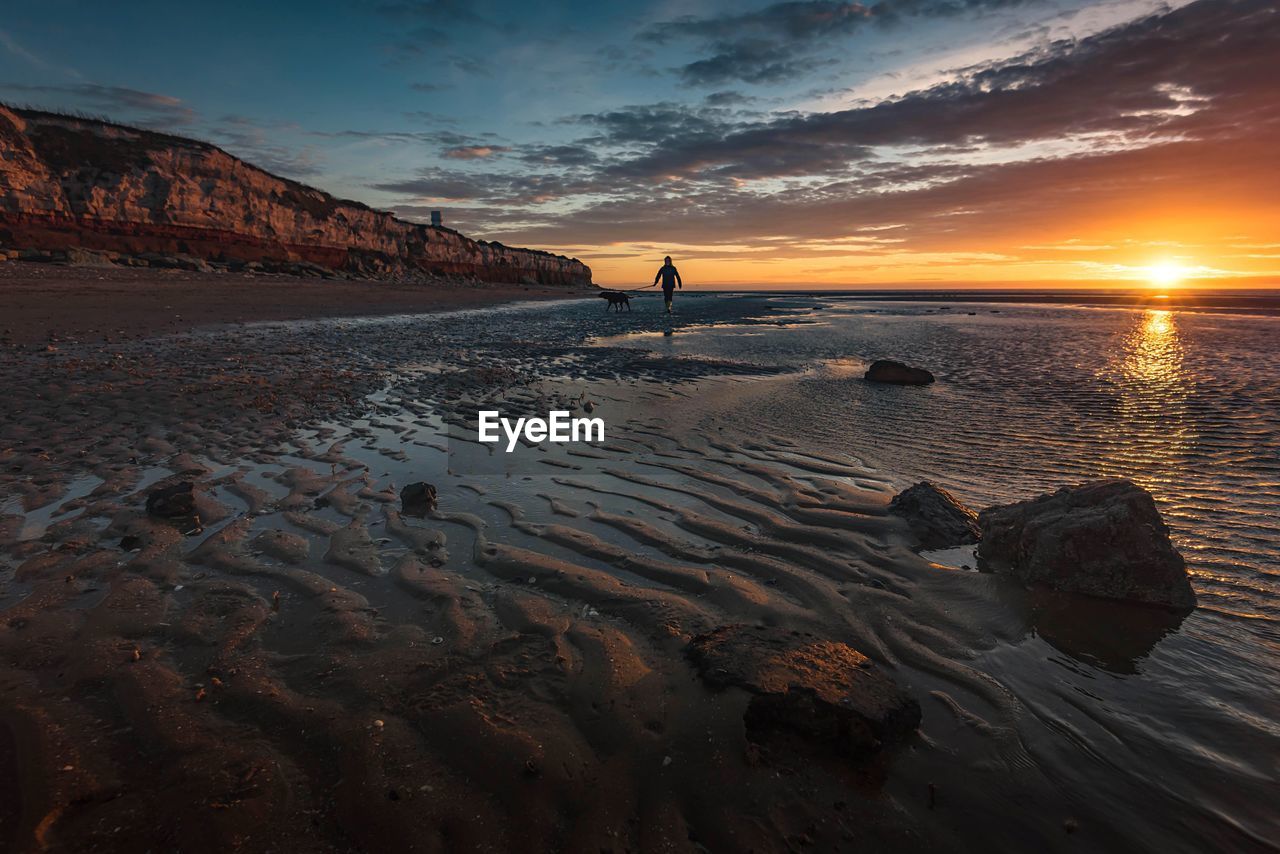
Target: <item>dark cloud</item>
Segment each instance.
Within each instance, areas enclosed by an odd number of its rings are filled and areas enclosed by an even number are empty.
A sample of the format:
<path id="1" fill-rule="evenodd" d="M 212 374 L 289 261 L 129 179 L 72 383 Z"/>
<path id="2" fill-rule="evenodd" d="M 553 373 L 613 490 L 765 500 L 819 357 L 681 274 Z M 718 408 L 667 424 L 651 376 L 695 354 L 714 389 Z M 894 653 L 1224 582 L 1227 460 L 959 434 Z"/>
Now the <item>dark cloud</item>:
<path id="1" fill-rule="evenodd" d="M 740 39 L 731 41 L 715 42 L 710 46 L 713 53 L 710 57 L 687 64 L 679 70 L 683 83 L 692 86 L 717 85 L 732 81 L 755 84 L 775 83 L 798 77 L 820 66 L 820 61 L 799 55 L 790 46 L 768 39 Z"/>
<path id="2" fill-rule="evenodd" d="M 640 34 L 642 39 L 663 45 L 684 37 L 714 41 L 744 36 L 779 35 L 793 41 L 834 33 L 847 32 L 860 25 L 875 13 L 871 9 L 859 3 L 830 2 L 826 0 L 813 0 L 813 2 L 783 2 L 745 13 L 732 13 L 715 17 L 686 16 L 652 25 Z"/>
<path id="3" fill-rule="evenodd" d="M 829 47 L 837 37 L 847 35 L 871 23 L 891 25 L 912 17 L 931 18 L 955 16 L 970 12 L 1020 5 L 1027 0 L 885 0 L 872 4 L 837 2 L 830 0 L 803 0 L 775 3 L 760 9 L 708 17 L 686 16 L 654 24 L 639 33 L 640 41 L 663 45 L 686 39 L 699 44 L 709 55 L 677 69 L 682 80 L 690 86 L 719 85 L 733 81 L 756 84 L 769 83 L 800 77 L 825 63 L 814 55 L 814 50 Z"/>
<path id="4" fill-rule="evenodd" d="M 726 107 L 750 104 L 757 100 L 752 97 L 736 91 L 728 90 L 709 93 L 704 98 L 704 103 L 713 107 Z"/>
<path id="5" fill-rule="evenodd" d="M 530 175 L 494 172 L 466 172 L 436 168 L 428 168 L 420 171 L 416 177 L 404 180 L 373 184 L 373 189 L 410 196 L 415 199 L 451 199 L 509 206 L 535 205 L 579 191 L 581 187 L 572 188 L 558 175 Z"/>
<path id="6" fill-rule="evenodd" d="M 587 166 L 597 163 L 600 159 L 598 154 L 589 147 L 582 145 L 573 144 L 567 145 L 532 146 L 526 147 L 520 152 L 520 159 L 526 163 L 542 165 L 567 166 Z"/>
<path id="7" fill-rule="evenodd" d="M 1133 145 L 1173 138 L 1212 121 L 1224 109 L 1270 84 L 1271 76 L 1259 76 L 1280 34 L 1280 12 L 1264 0 L 1213 3 L 1206 0 L 1180 10 L 1146 19 L 1076 42 L 1063 42 L 998 65 L 970 69 L 956 80 L 866 107 L 749 122 L 718 112 L 658 104 L 577 118 L 602 129 L 610 142 L 651 143 L 647 151 L 610 169 L 636 177 L 765 177 L 825 173 L 866 158 L 873 148 L 914 146 L 954 154 L 980 147 L 1047 143 L 1091 134 L 1106 142 L 1131 141 Z"/>
<path id="8" fill-rule="evenodd" d="M 1024 244 L 1042 242 L 1048 223 L 1083 222 L 1141 209 L 1273 211 L 1280 194 L 1280 170 L 1274 169 L 1274 140 L 1280 137 L 1280 78 L 1270 72 L 1280 34 L 1280 12 L 1271 0 L 1202 0 L 1075 41 L 1049 44 L 1015 59 L 962 69 L 946 82 L 877 103 L 828 112 L 763 116 L 735 109 L 733 96 L 693 105 L 659 103 L 567 117 L 560 126 L 585 128 L 583 137 L 560 146 L 514 147 L 508 170 L 425 170 L 407 180 L 378 184 L 377 189 L 401 195 L 404 211 L 433 198 L 463 200 L 467 227 L 499 239 L 541 245 L 586 245 L 636 241 L 735 242 L 822 240 L 903 223 L 893 234 L 913 252 L 992 242 L 1025 232 Z M 890 252 L 902 244 L 868 242 L 859 253 Z"/>
<path id="9" fill-rule="evenodd" d="M 1274 140 L 1280 137 L 1280 78 L 1273 74 L 1275 44 L 1280 43 L 1280 12 L 1270 0 L 1204 0 L 1073 42 L 1053 44 L 1011 61 L 968 69 L 952 81 L 881 103 L 847 110 L 753 121 L 722 111 L 653 105 L 573 118 L 597 130 L 598 145 L 627 145 L 641 150 L 602 159 L 596 166 L 556 185 L 558 191 L 603 193 L 608 199 L 549 217 L 542 228 L 517 219 L 519 239 L 539 243 L 606 243 L 626 240 L 739 241 L 779 235 L 824 239 L 890 223 L 907 223 L 913 250 L 952 243 L 962 234 L 971 243 L 1044 227 L 1045 222 L 1081 222 L 1156 201 L 1172 210 L 1261 210 L 1280 197 L 1280 170 L 1274 169 Z M 768 191 L 732 180 L 763 177 L 783 182 Z M 508 221 L 496 213 L 487 228 L 505 238 Z"/>
<path id="10" fill-rule="evenodd" d="M 197 113 L 176 97 L 128 88 L 87 83 L 68 85 L 27 85 L 8 83 L 0 85 L 0 89 L 25 95 L 51 96 L 74 105 L 78 109 L 107 112 L 113 115 L 122 115 L 135 124 L 149 128 L 174 129 L 190 125 L 197 120 Z"/>
<path id="11" fill-rule="evenodd" d="M 656 104 L 628 106 L 615 110 L 569 117 L 565 122 L 587 125 L 599 130 L 600 136 L 596 141 L 607 145 L 626 146 L 637 144 L 654 144 L 682 140 L 719 138 L 734 128 L 725 110 L 714 108 L 694 108 L 671 102 L 661 102 Z"/>

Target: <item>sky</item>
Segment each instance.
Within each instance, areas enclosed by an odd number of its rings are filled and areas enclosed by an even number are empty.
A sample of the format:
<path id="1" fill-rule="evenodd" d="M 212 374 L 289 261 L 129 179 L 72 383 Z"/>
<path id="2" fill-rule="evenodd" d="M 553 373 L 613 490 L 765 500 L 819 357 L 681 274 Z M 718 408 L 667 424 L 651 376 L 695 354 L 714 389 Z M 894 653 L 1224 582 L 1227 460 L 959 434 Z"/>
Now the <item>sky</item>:
<path id="1" fill-rule="evenodd" d="M 577 256 L 592 266 L 597 282 L 620 287 L 647 284 L 664 255 L 672 255 L 689 285 L 723 287 L 981 287 L 1208 284 L 1217 287 L 1280 286 L 1280 4 L 1273 0 L 907 0 L 740 2 L 713 0 L 535 3 L 524 0 L 329 0 L 258 2 L 7 0 L 0 22 L 0 101 L 89 114 L 207 140 L 267 170 L 416 220 L 441 209 L 447 224 L 472 236 Z"/>

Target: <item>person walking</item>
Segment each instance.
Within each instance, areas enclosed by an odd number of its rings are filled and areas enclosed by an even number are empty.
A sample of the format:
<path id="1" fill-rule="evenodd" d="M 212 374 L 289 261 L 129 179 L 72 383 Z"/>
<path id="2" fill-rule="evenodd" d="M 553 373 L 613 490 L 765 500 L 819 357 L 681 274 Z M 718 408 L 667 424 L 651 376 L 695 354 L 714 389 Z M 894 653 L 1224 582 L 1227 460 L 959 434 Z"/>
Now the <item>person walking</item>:
<path id="1" fill-rule="evenodd" d="M 670 256 L 665 256 L 664 264 L 657 273 L 654 280 L 655 285 L 661 280 L 666 310 L 668 314 L 672 313 L 672 305 L 674 289 L 678 286 L 682 289 L 682 281 L 678 270 L 673 264 Z"/>

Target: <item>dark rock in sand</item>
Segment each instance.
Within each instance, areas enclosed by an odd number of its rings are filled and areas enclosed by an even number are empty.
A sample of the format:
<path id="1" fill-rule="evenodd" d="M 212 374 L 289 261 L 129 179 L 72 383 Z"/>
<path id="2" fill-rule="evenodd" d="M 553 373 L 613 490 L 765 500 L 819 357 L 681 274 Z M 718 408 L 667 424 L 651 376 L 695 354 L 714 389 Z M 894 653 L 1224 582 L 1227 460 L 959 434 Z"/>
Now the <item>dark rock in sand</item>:
<path id="1" fill-rule="evenodd" d="M 864 379 L 871 382 L 904 385 L 924 385 L 934 382 L 935 378 L 932 373 L 926 370 L 909 366 L 893 360 L 878 360 L 873 362 L 864 375 Z"/>
<path id="2" fill-rule="evenodd" d="M 435 510 L 437 502 L 437 491 L 433 485 L 423 482 L 416 482 L 408 485 L 402 489 L 400 495 L 403 513 L 412 516 L 424 516 Z"/>
<path id="3" fill-rule="evenodd" d="M 146 502 L 146 511 L 149 515 L 169 519 L 188 518 L 194 516 L 196 511 L 192 481 L 183 481 L 178 483 L 153 489 L 148 495 Z"/>
<path id="4" fill-rule="evenodd" d="M 1168 531 L 1149 493 L 1129 480 L 1118 479 L 1098 481 L 1044 495 L 1033 500 L 983 510 L 978 517 L 982 538 L 978 553 L 979 569 L 1012 575 L 1028 583 L 1040 583 L 1056 589 L 1108 598 L 1187 609 L 1195 607 L 1196 599 L 1188 579 L 1183 558 L 1171 544 Z"/>
<path id="5" fill-rule="evenodd" d="M 704 681 L 717 691 L 734 685 L 754 694 L 744 715 L 748 740 L 759 744 L 778 736 L 795 735 L 820 748 L 855 757 L 875 752 L 885 744 L 900 741 L 917 728 L 921 719 L 921 706 L 865 656 L 845 644 L 778 628 L 733 624 L 693 638 L 686 652 Z"/>
<path id="6" fill-rule="evenodd" d="M 977 542 L 980 535 L 976 513 L 959 502 L 947 491 L 927 482 L 921 482 L 895 495 L 889 506 L 890 512 L 906 520 L 923 549 L 943 549 Z"/>
<path id="7" fill-rule="evenodd" d="M 125 535 L 120 541 L 119 546 L 122 551 L 135 551 L 144 547 L 146 543 L 142 537 L 135 535 Z"/>

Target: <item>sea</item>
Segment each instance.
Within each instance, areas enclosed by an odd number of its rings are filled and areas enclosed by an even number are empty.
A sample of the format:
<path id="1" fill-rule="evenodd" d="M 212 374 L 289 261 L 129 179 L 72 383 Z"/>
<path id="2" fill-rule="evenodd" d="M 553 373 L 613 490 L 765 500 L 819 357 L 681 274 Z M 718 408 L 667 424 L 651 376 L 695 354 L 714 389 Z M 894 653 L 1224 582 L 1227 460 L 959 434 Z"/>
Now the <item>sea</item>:
<path id="1" fill-rule="evenodd" d="M 806 449 L 849 456 L 903 487 L 924 479 L 944 487 L 975 509 L 1022 500 L 1096 478 L 1128 477 L 1151 492 L 1186 563 L 1200 605 L 1187 618 L 1166 620 L 1097 601 L 1041 621 L 1023 637 L 978 653 L 978 666 L 1014 693 L 1035 720 L 1021 736 L 1043 771 L 1131 835 L 1111 842 L 1144 850 L 1274 850 L 1280 835 L 1280 404 L 1280 293 L 1151 293 L 838 293 L 677 296 L 677 310 L 709 322 L 600 338 L 607 346 L 635 346 L 672 356 L 744 360 L 786 375 L 726 417 L 745 435 L 783 437 Z M 863 381 L 866 365 L 884 357 L 931 370 L 937 382 L 924 387 L 883 386 Z"/>

